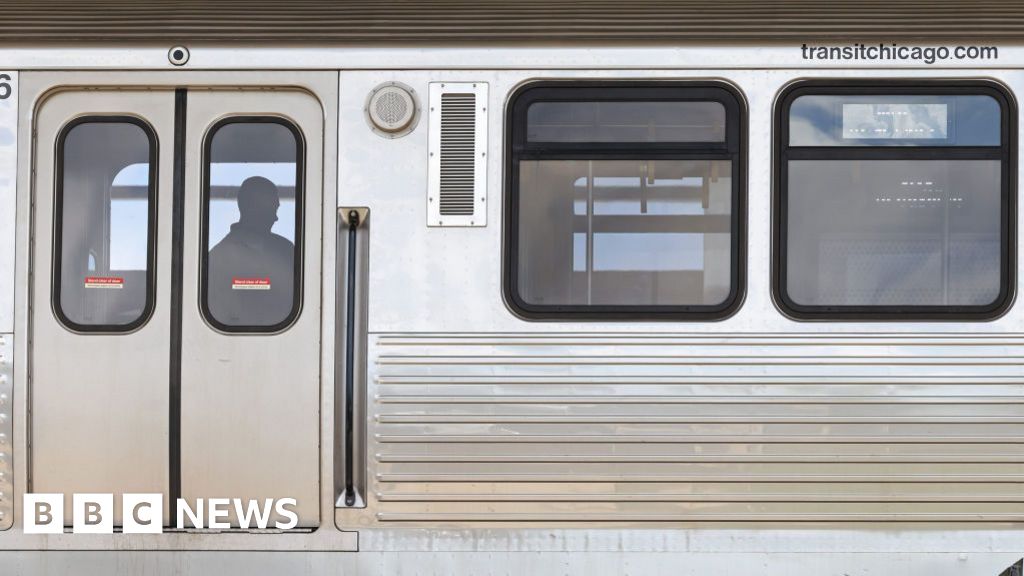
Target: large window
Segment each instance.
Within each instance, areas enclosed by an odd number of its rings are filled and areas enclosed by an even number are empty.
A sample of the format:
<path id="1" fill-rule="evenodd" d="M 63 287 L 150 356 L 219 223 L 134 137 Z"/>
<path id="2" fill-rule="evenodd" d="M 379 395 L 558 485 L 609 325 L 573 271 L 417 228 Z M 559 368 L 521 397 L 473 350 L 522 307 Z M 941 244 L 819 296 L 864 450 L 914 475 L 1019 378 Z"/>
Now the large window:
<path id="1" fill-rule="evenodd" d="M 287 326 L 297 317 L 300 307 L 303 174 L 303 149 L 300 133 L 294 125 L 277 117 L 231 117 L 216 124 L 207 134 L 204 193 L 202 311 L 212 325 L 225 332 L 275 332 Z"/>
<path id="2" fill-rule="evenodd" d="M 778 144 L 775 281 L 776 299 L 786 312 L 798 318 L 869 319 L 875 318 L 970 319 L 994 318 L 1011 302 L 1013 259 L 1012 232 L 1014 164 L 1013 139 L 1015 121 L 1010 99 L 992 83 L 953 83 L 882 85 L 805 83 L 790 89 L 781 100 L 777 128 Z"/>
<path id="3" fill-rule="evenodd" d="M 156 181 L 156 138 L 150 127 L 138 118 L 89 116 L 76 119 L 62 129 L 57 142 L 55 253 L 53 285 L 53 308 L 60 321 L 73 330 L 85 332 L 128 332 L 144 324 L 154 307 L 153 275 L 155 255 L 154 245 Z"/>
<path id="4" fill-rule="evenodd" d="M 506 299 L 519 315 L 533 319 L 668 319 L 704 319 L 725 317 L 739 304 L 742 282 L 741 110 L 738 96 L 724 85 L 670 83 L 608 84 L 558 82 L 530 84 L 513 95 L 508 114 L 505 286 Z"/>

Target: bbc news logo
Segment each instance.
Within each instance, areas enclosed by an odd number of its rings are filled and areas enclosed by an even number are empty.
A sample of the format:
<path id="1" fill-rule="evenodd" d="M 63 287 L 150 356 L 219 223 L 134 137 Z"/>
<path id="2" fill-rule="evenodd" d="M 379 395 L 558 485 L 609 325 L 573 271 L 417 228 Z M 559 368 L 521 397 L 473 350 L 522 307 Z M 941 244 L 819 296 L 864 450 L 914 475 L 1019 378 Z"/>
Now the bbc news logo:
<path id="1" fill-rule="evenodd" d="M 180 530 L 189 529 L 232 529 L 229 519 L 233 511 L 241 529 L 268 529 L 289 530 L 298 525 L 298 517 L 294 509 L 298 502 L 293 498 L 246 500 L 235 498 L 199 498 L 192 507 L 184 498 L 176 501 L 176 528 Z M 114 495 L 102 493 L 72 494 L 72 532 L 78 534 L 114 534 Z M 65 531 L 64 494 L 56 493 L 25 494 L 23 502 L 24 534 L 59 534 Z M 163 532 L 163 494 L 122 494 L 122 532 L 126 534 L 159 534 Z M 275 513 L 281 520 L 269 522 Z"/>

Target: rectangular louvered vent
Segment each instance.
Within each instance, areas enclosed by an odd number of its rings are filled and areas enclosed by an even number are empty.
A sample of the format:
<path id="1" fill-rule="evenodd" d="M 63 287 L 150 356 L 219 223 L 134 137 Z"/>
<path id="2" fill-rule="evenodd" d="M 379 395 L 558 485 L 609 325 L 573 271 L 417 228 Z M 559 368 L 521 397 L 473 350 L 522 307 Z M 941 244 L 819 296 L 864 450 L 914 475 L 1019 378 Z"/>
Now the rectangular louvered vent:
<path id="1" fill-rule="evenodd" d="M 486 226 L 486 203 L 487 85 L 483 83 L 431 83 L 429 94 L 429 150 L 428 226 Z"/>

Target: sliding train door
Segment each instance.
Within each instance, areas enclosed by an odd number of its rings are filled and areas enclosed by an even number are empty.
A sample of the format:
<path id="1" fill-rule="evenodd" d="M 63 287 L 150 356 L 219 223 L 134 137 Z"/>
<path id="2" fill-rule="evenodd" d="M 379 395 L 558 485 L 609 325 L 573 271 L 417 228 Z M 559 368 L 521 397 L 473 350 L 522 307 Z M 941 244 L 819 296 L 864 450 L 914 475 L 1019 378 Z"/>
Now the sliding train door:
<path id="1" fill-rule="evenodd" d="M 266 87 L 223 89 L 181 87 L 170 89 L 71 89 L 52 93 L 38 106 L 35 158 L 32 271 L 29 492 L 65 494 L 65 524 L 72 524 L 73 494 L 113 494 L 116 526 L 122 525 L 120 505 L 124 493 L 164 494 L 164 525 L 174 520 L 176 499 L 212 507 L 211 499 L 271 500 L 292 499 L 299 529 L 319 526 L 321 241 L 324 113 L 317 98 L 304 91 Z M 232 503 L 225 503 L 232 526 L 239 527 Z M 292 519 L 274 512 L 268 526 Z"/>
<path id="2" fill-rule="evenodd" d="M 71 523 L 72 493 L 113 493 L 119 525 L 121 493 L 169 493 L 169 404 L 168 335 L 170 330 L 171 194 L 175 106 L 173 90 L 75 90 L 56 93 L 45 100 L 37 111 L 35 202 L 33 213 L 33 251 L 30 485 L 32 492 L 65 494 L 65 522 Z"/>
<path id="3" fill-rule="evenodd" d="M 181 489 L 183 498 L 295 499 L 300 528 L 316 526 L 319 521 L 319 416 L 321 216 L 322 204 L 323 112 L 316 98 L 298 90 L 189 90 L 186 148 L 202 152 L 186 167 L 186 187 L 183 295 L 185 302 L 182 332 L 181 422 Z"/>

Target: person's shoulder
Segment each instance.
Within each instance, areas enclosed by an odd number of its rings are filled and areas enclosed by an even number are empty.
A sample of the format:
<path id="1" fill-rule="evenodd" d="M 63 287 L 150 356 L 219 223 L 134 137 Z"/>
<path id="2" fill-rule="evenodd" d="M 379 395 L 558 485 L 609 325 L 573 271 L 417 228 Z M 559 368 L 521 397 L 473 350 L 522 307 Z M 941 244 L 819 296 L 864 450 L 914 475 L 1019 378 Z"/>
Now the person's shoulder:
<path id="1" fill-rule="evenodd" d="M 270 238 L 270 242 L 273 244 L 275 248 L 283 248 L 289 250 L 294 248 L 293 242 L 284 237 L 280 235 L 275 233 L 271 233 Z"/>
<path id="2" fill-rule="evenodd" d="M 229 233 L 223 238 L 215 245 L 210 250 L 211 255 L 214 253 L 221 252 L 227 249 L 231 249 L 238 244 L 237 238 L 235 238 L 233 234 Z"/>

